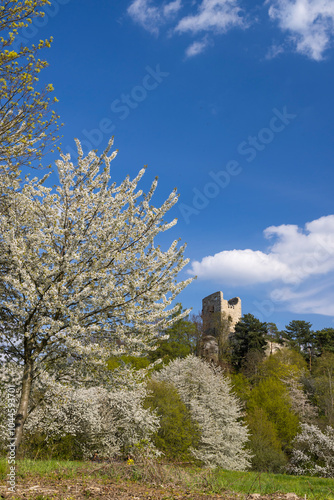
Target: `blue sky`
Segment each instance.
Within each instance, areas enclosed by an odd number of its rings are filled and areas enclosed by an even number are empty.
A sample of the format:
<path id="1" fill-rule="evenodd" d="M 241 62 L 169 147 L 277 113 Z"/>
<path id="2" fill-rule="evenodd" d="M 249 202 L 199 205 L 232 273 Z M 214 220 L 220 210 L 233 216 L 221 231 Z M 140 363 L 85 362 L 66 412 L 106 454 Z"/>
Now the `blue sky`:
<path id="1" fill-rule="evenodd" d="M 187 254 L 190 262 L 182 277 L 197 273 L 198 279 L 179 296 L 183 305 L 199 312 L 203 296 L 222 289 L 225 298 L 241 297 L 244 311 L 252 313 L 264 321 L 276 322 L 281 329 L 294 318 L 310 321 L 316 329 L 334 325 L 334 216 L 333 195 L 334 173 L 334 116 L 333 111 L 334 49 L 334 4 L 332 0 L 268 0 L 264 1 L 220 0 L 122 0 L 53 0 L 43 20 L 37 20 L 24 35 L 30 42 L 53 35 L 54 43 L 46 54 L 50 65 L 43 77 L 54 84 L 59 101 L 57 109 L 64 124 L 62 146 L 67 153 L 74 150 L 74 137 L 78 137 L 86 150 L 96 148 L 102 151 L 113 134 L 119 154 L 113 165 L 116 180 L 135 174 L 145 164 L 149 166 L 143 185 L 144 189 L 157 174 L 160 179 L 155 203 L 162 202 L 176 185 L 181 199 L 169 217 L 178 217 L 179 222 L 164 238 L 165 243 L 177 237 L 188 243 Z"/>

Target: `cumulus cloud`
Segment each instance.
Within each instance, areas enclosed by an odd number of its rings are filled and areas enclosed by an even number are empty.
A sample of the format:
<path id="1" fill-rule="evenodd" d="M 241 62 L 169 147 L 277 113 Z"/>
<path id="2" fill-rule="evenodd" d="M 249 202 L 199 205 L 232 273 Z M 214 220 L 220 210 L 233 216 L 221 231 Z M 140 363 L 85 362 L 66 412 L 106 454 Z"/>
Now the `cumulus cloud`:
<path id="1" fill-rule="evenodd" d="M 238 0 L 203 0 L 199 6 L 197 11 L 194 15 L 190 15 L 182 18 L 176 26 L 175 30 L 182 33 L 186 32 L 197 33 L 205 31 L 211 31 L 220 33 L 225 32 L 229 29 L 235 26 L 243 26 L 245 23 L 241 15 L 241 10 L 238 4 Z"/>
<path id="2" fill-rule="evenodd" d="M 334 35 L 334 4 L 333 0 L 266 0 L 270 4 L 269 11 L 270 18 L 277 21 L 280 28 L 289 33 L 290 39 L 294 45 L 296 51 L 305 55 L 315 60 L 321 60 L 326 49 L 328 49 L 332 43 Z"/>
<path id="3" fill-rule="evenodd" d="M 295 225 L 284 225 L 267 227 L 264 232 L 264 238 L 274 241 L 266 252 L 251 249 L 223 251 L 212 256 L 206 256 L 200 261 L 193 261 L 189 274 L 195 274 L 200 278 L 220 281 L 226 284 L 232 284 L 244 285 L 277 282 L 288 284 L 298 284 L 313 276 L 326 275 L 334 270 L 334 215 L 329 215 L 313 221 L 306 224 L 304 230 Z"/>
<path id="4" fill-rule="evenodd" d="M 270 226 L 263 231 L 264 238 L 271 242 L 266 251 L 250 249 L 223 251 L 211 256 L 206 256 L 200 261 L 193 261 L 189 274 L 196 275 L 200 278 L 220 282 L 221 286 L 235 286 L 239 288 L 243 286 L 254 285 L 262 286 L 263 290 L 262 296 L 266 297 L 258 311 L 267 315 L 278 307 L 299 314 L 311 313 L 334 316 L 334 215 L 328 215 L 307 223 L 303 229 L 293 225 Z"/>
<path id="5" fill-rule="evenodd" d="M 160 6 L 153 5 L 151 0 L 134 0 L 130 5 L 127 10 L 128 13 L 136 23 L 140 24 L 144 28 L 152 33 L 158 34 L 160 26 L 167 22 L 169 18 L 176 14 L 181 8 L 181 0 L 174 0 L 170 2 L 159 5 Z"/>

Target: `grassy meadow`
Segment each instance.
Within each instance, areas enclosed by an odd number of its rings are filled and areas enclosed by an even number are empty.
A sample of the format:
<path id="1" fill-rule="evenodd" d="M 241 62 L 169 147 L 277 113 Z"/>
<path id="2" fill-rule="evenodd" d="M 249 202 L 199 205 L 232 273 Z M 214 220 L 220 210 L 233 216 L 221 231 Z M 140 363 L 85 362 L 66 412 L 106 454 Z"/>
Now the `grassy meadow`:
<path id="1" fill-rule="evenodd" d="M 138 483 L 178 488 L 208 494 L 221 494 L 233 492 L 248 495 L 252 493 L 258 493 L 264 495 L 276 493 L 294 493 L 303 498 L 315 500 L 334 500 L 334 483 L 332 479 L 269 473 L 227 471 L 220 469 L 211 470 L 196 467 L 165 464 L 161 464 L 155 461 L 138 464 L 116 463 L 101 463 L 52 460 L 31 460 L 25 459 L 17 462 L 16 476 L 18 486 L 28 481 L 30 485 L 34 481 L 75 481 L 79 479 L 87 483 L 93 480 L 94 484 L 116 482 Z M 1 485 L 6 485 L 7 463 L 3 457 L 0 461 L 0 479 Z"/>

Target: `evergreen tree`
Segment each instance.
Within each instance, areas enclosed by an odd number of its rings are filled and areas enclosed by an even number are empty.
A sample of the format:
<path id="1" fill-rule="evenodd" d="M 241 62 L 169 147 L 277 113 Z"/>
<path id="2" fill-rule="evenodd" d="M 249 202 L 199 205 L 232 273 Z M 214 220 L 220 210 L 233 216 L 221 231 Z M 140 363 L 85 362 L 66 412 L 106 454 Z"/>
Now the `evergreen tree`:
<path id="1" fill-rule="evenodd" d="M 334 353 L 334 328 L 325 328 L 314 333 L 315 343 L 317 350 L 318 354 L 322 354 L 326 351 L 329 352 Z"/>
<path id="2" fill-rule="evenodd" d="M 235 367 L 239 370 L 249 356 L 250 351 L 254 351 L 260 353 L 263 357 L 265 348 L 267 343 L 266 338 L 268 332 L 266 323 L 263 323 L 251 314 L 245 314 L 235 327 L 235 331 L 232 338 L 232 360 Z"/>
<path id="3" fill-rule="evenodd" d="M 311 329 L 312 325 L 308 322 L 300 320 L 292 320 L 285 328 L 284 332 L 285 337 L 288 341 L 290 346 L 300 352 L 305 358 L 308 362 L 311 370 L 312 358 L 315 353 L 315 338 L 314 333 Z"/>

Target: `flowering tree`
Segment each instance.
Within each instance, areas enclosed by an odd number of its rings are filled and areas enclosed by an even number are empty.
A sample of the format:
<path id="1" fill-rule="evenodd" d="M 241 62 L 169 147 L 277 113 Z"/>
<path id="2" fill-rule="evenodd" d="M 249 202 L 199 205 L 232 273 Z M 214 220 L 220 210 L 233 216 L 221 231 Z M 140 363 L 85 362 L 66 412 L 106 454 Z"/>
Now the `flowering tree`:
<path id="1" fill-rule="evenodd" d="M 34 17 L 43 17 L 43 6 L 50 4 L 49 0 L 6 0 L 1 2 L 0 13 L 0 154 L 0 162 L 7 162 L 13 170 L 24 164 L 30 164 L 32 160 L 41 158 L 44 149 L 47 143 L 55 139 L 54 134 L 58 128 L 57 121 L 58 117 L 55 112 L 51 110 L 51 100 L 49 96 L 53 89 L 51 84 L 41 88 L 38 83 L 41 70 L 47 66 L 47 62 L 36 57 L 40 50 L 46 47 L 50 47 L 51 40 L 40 40 L 38 44 L 28 47 L 19 43 L 21 30 L 29 25 Z"/>
<path id="2" fill-rule="evenodd" d="M 116 153 L 109 154 L 112 144 L 111 140 L 108 147 L 100 157 L 93 151 L 84 157 L 79 141 L 77 166 L 71 162 L 70 155 L 62 155 L 57 164 L 60 183 L 56 190 L 44 186 L 47 176 L 40 180 L 35 178 L 23 184 L 12 173 L 4 173 L 0 178 L 0 193 L 2 200 L 0 215 L 0 315 L 5 318 L 7 327 L 1 330 L 0 346 L 8 357 L 23 365 L 22 389 L 16 422 L 16 446 L 20 443 L 28 409 L 33 380 L 45 369 L 57 372 L 57 376 L 78 361 L 87 365 L 103 365 L 107 355 L 113 352 L 136 354 L 153 347 L 160 331 L 170 326 L 180 318 L 173 313 L 179 310 L 178 305 L 167 310 L 177 295 L 191 280 L 177 283 L 177 275 L 187 262 L 183 256 L 185 246 L 178 247 L 176 240 L 165 252 L 154 243 L 156 237 L 173 226 L 177 221 L 165 222 L 164 216 L 177 200 L 175 189 L 161 206 L 156 208 L 150 204 L 157 185 L 155 179 L 147 195 L 136 189 L 144 169 L 131 181 L 128 176 L 119 186 L 110 183 L 110 164 Z M 185 310 L 180 317 L 190 312 Z"/>
<path id="3" fill-rule="evenodd" d="M 334 428 L 329 425 L 323 433 L 318 426 L 305 423 L 301 424 L 301 431 L 296 437 L 294 441 L 294 446 L 289 467 L 289 471 L 294 474 L 301 475 L 307 475 L 325 477 L 334 477 Z"/>
<path id="4" fill-rule="evenodd" d="M 155 413 L 144 407 L 144 401 L 147 396 L 146 379 L 146 370 L 136 371 L 125 368 L 116 370 L 98 386 L 90 384 L 96 382 L 86 377 L 82 381 L 82 375 L 73 364 L 66 378 L 59 382 L 57 376 L 44 372 L 36 381 L 30 398 L 29 415 L 25 424 L 26 447 L 33 446 L 48 450 L 56 443 L 61 443 L 63 438 L 71 438 L 71 456 L 75 458 L 87 458 L 96 452 L 100 455 L 115 456 L 131 454 L 144 447 L 145 453 L 156 452 L 151 440 L 152 434 L 158 430 L 159 419 Z M 11 363 L 6 363 L 0 369 L 0 440 L 5 450 L 8 437 L 8 417 L 6 421 L 6 395 L 8 384 L 15 385 L 22 376 L 22 368 Z"/>
<path id="5" fill-rule="evenodd" d="M 250 453 L 244 449 L 248 438 L 248 431 L 246 426 L 240 421 L 241 417 L 240 403 L 232 391 L 229 381 L 224 377 L 220 368 L 215 368 L 199 358 L 189 354 L 188 358 L 174 360 L 154 377 L 158 379 L 174 384 L 183 402 L 190 411 L 192 418 L 199 423 L 201 435 L 198 448 L 192 450 L 193 456 L 212 468 L 217 466 L 233 470 L 245 470 L 250 464 Z"/>

